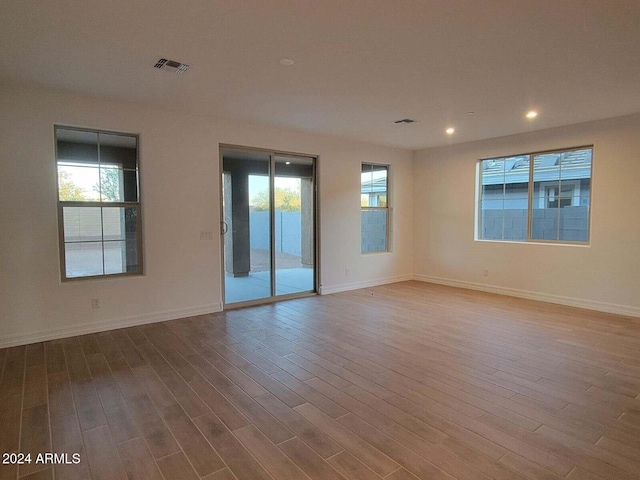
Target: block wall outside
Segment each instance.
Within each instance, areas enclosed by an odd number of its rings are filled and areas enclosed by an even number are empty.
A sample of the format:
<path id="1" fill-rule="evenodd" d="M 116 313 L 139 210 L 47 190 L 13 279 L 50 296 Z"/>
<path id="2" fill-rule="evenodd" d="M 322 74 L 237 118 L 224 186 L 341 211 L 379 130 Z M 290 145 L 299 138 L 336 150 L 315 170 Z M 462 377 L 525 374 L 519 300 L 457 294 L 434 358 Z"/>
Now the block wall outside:
<path id="1" fill-rule="evenodd" d="M 380 210 L 362 210 L 361 219 L 361 253 L 386 251 L 387 247 L 386 243 L 387 239 L 387 210 L 382 209 Z"/>
<path id="2" fill-rule="evenodd" d="M 295 212 L 275 211 L 275 242 L 276 251 L 298 256 L 301 256 L 302 237 L 301 212 Z M 250 224 L 250 248 L 255 249 L 270 250 L 269 217 L 269 211 L 251 211 L 249 220 Z"/>
<path id="3" fill-rule="evenodd" d="M 538 240 L 558 240 L 557 236 L 559 232 L 559 240 L 568 241 L 588 241 L 589 223 L 589 207 L 580 206 L 578 207 L 566 207 L 559 209 L 534 209 L 532 216 L 532 238 Z M 527 241 L 527 209 L 510 209 L 508 210 L 484 210 L 482 214 L 481 239 L 495 239 L 521 241 Z M 558 220 L 560 224 L 560 228 L 558 233 Z"/>

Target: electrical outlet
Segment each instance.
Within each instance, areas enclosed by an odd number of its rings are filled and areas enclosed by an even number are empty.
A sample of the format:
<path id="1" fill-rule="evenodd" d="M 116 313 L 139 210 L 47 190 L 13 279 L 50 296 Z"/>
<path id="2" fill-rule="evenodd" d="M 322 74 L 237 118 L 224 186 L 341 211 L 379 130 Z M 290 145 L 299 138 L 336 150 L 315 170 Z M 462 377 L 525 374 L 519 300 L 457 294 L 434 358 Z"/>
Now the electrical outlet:
<path id="1" fill-rule="evenodd" d="M 351 272 L 350 268 L 345 268 L 344 273 L 345 271 L 345 276 L 349 276 L 351 273 Z"/>
<path id="2" fill-rule="evenodd" d="M 92 309 L 96 309 L 100 308 L 101 305 L 100 298 L 92 298 L 91 301 L 91 307 Z"/>
<path id="3" fill-rule="evenodd" d="M 213 238 L 213 232 L 211 231 L 201 231 L 200 234 L 200 240 L 212 240 Z"/>
<path id="4" fill-rule="evenodd" d="M 483 277 L 489 277 L 489 270 L 488 268 L 484 268 L 483 271 Z"/>

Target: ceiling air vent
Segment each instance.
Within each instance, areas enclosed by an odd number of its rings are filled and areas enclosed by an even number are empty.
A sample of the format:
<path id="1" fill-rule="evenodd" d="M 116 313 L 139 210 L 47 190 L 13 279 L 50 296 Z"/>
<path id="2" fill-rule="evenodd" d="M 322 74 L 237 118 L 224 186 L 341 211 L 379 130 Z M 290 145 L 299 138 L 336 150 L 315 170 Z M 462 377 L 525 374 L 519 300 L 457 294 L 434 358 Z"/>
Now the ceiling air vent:
<path id="1" fill-rule="evenodd" d="M 416 123 L 417 121 L 413 119 L 405 118 L 406 119 L 402 119 L 394 121 L 395 124 L 409 124 Z"/>
<path id="2" fill-rule="evenodd" d="M 181 74 L 185 72 L 189 67 L 189 65 L 179 62 L 173 60 L 169 60 L 165 58 L 161 58 L 156 61 L 154 68 L 160 69 L 176 73 L 177 74 Z"/>

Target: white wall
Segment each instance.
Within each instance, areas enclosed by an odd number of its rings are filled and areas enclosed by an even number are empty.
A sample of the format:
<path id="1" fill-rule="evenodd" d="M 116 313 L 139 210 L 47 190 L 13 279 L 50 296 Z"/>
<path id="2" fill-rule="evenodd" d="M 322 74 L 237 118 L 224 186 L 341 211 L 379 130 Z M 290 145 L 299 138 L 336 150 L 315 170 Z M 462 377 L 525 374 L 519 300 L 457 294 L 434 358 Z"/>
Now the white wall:
<path id="1" fill-rule="evenodd" d="M 640 316 L 640 115 L 632 116 L 417 152 L 415 158 L 414 259 L 417 279 L 503 293 L 631 315 Z M 543 244 L 507 243 L 474 241 L 474 223 L 476 203 L 476 165 L 477 159 L 594 144 L 591 228 L 591 240 L 589 247 Z M 489 268 L 489 277 L 483 277 L 483 268 Z"/>
<path id="2" fill-rule="evenodd" d="M 131 324 L 167 319 L 220 310 L 221 306 L 221 274 L 219 226 L 219 143 L 233 144 L 320 155 L 319 170 L 321 237 L 321 282 L 324 293 L 411 278 L 413 246 L 413 152 L 364 144 L 337 138 L 174 113 L 11 84 L 0 85 L 0 347 Z M 141 182 L 144 234 L 145 276 L 66 282 L 60 282 L 53 124 L 72 125 L 140 134 Z M 394 218 L 393 253 L 360 255 L 360 165 L 363 161 L 392 164 Z M 200 241 L 200 231 L 214 231 L 214 241 Z M 90 309 L 92 297 L 101 298 L 101 309 Z M 344 268 L 350 268 L 351 274 L 345 277 Z"/>
<path id="3" fill-rule="evenodd" d="M 12 84 L 0 84 L 0 346 L 220 310 L 221 306 L 220 239 L 200 241 L 200 231 L 218 231 L 219 219 L 218 144 L 225 143 L 319 155 L 322 293 L 326 293 L 412 278 L 499 292 L 640 316 L 640 187 L 640 115 L 430 150 L 415 153 L 324 136 L 163 111 Z M 60 282 L 53 130 L 54 123 L 140 133 L 145 259 L 145 276 L 68 282 Z M 474 241 L 476 162 L 479 158 L 575 146 L 594 144 L 591 246 L 583 247 Z M 384 254 L 360 255 L 359 165 L 363 162 L 392 164 L 393 252 Z M 90 309 L 93 297 L 101 298 L 101 309 Z M 482 277 L 482 269 L 489 268 L 489 278 Z"/>

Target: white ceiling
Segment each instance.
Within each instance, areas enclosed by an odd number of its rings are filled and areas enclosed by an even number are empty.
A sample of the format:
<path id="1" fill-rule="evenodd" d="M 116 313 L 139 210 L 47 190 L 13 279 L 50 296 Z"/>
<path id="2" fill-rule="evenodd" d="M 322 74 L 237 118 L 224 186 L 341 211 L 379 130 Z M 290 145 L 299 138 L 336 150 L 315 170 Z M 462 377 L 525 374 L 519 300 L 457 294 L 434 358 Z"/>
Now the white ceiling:
<path id="1" fill-rule="evenodd" d="M 1 0 L 0 5 L 0 77 L 116 100 L 328 134 L 413 149 L 475 140 L 640 112 L 640 0 L 182 0 L 178 1 L 130 0 Z M 159 56 L 191 64 L 186 74 L 177 75 L 151 68 Z M 413 125 L 395 125 L 392 121 L 407 117 L 419 120 Z M 541 112 L 535 121 L 526 120 L 523 115 L 532 108 Z M 279 63 L 282 58 L 295 59 L 295 65 L 286 67 Z M 448 125 L 457 128 L 452 138 L 443 133 Z"/>

